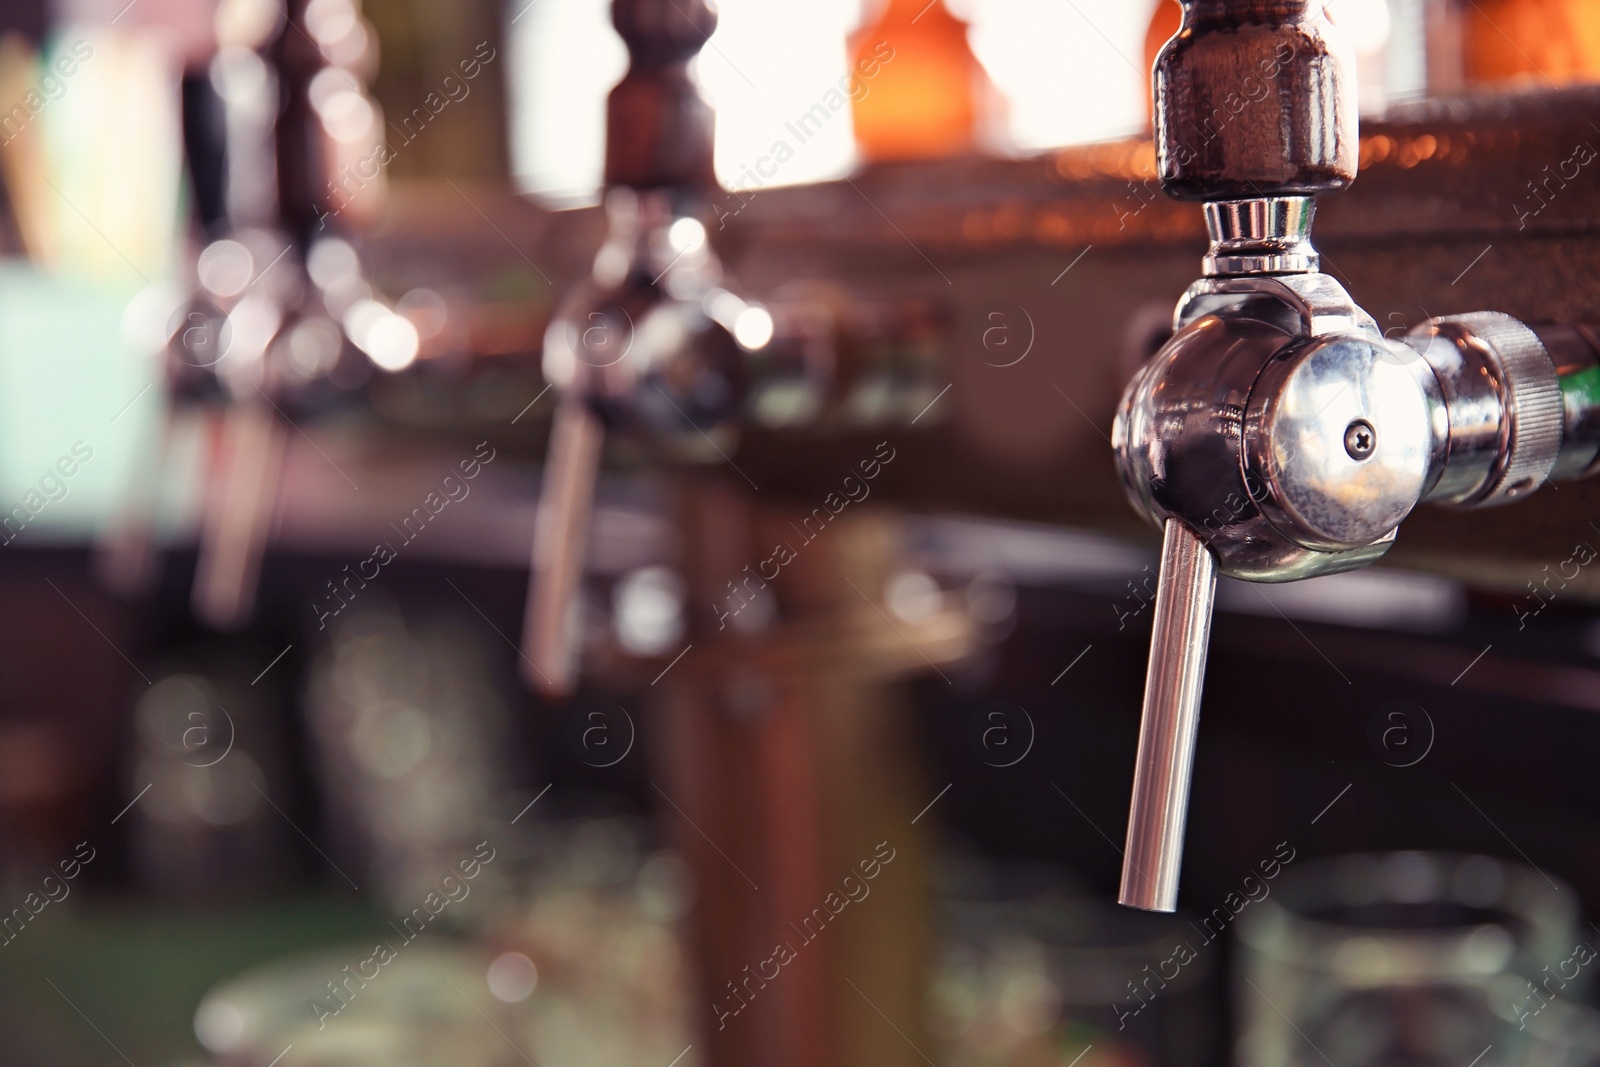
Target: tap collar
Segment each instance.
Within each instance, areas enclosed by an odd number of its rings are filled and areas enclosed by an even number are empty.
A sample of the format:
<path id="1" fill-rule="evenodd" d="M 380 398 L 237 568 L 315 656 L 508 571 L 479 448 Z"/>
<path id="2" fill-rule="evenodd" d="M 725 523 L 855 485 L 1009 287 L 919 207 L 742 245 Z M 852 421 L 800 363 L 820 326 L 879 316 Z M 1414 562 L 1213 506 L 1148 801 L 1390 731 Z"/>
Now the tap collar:
<path id="1" fill-rule="evenodd" d="M 1204 213 L 1211 244 L 1202 264 L 1207 277 L 1265 274 L 1313 273 L 1319 271 L 1320 259 L 1310 240 L 1310 233 L 1315 212 L 1315 199 L 1309 196 L 1272 196 L 1256 198 L 1211 201 L 1204 204 Z"/>

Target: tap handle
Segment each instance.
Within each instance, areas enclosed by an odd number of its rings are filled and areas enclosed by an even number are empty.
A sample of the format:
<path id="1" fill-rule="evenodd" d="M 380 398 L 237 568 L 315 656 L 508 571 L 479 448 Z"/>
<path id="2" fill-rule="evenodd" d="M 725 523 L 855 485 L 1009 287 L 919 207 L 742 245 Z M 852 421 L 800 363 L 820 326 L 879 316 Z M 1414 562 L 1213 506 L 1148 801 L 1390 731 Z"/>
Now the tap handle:
<path id="1" fill-rule="evenodd" d="M 227 119 L 225 102 L 217 90 L 209 69 L 185 73 L 180 89 L 181 120 L 185 161 L 193 196 L 196 220 L 208 238 L 221 237 L 228 227 Z"/>
<path id="2" fill-rule="evenodd" d="M 1357 175 L 1358 123 L 1353 54 L 1322 12 L 1326 0 L 1183 0 L 1183 26 L 1161 51 L 1153 69 L 1156 143 L 1161 180 L 1168 194 L 1183 200 L 1211 200 L 1311 194 L 1345 188 Z"/>
<path id="3" fill-rule="evenodd" d="M 262 560 L 276 510 L 287 431 L 278 414 L 262 400 L 247 398 L 229 406 L 223 416 L 219 447 L 212 465 L 212 482 L 204 504 L 196 573 L 190 597 L 196 617 L 216 630 L 237 630 L 248 621 L 254 606 Z"/>
<path id="4" fill-rule="evenodd" d="M 1216 561 L 1202 540 L 1179 519 L 1169 518 L 1165 521 L 1163 551 L 1155 605 L 1152 638 L 1119 902 L 1139 909 L 1168 912 L 1175 911 L 1185 828 L 1216 583 Z"/>
<path id="5" fill-rule="evenodd" d="M 336 214 L 330 193 L 334 176 L 328 135 L 314 101 L 313 83 L 334 66 L 318 44 L 312 0 L 288 0 L 282 10 L 286 22 L 267 54 L 277 76 L 279 98 L 273 134 L 275 155 L 278 223 L 303 252 L 326 226 L 325 218 Z M 359 0 L 346 0 L 344 15 L 360 20 L 361 14 Z M 349 70 L 339 67 L 339 85 L 358 85 Z"/>
<path id="6" fill-rule="evenodd" d="M 572 608 L 576 601 L 586 561 L 591 512 L 605 430 L 599 416 L 580 398 L 569 393 L 557 407 L 538 508 L 524 633 L 523 672 L 526 683 L 549 697 L 565 699 L 575 690 L 577 646 Z"/>
<path id="7" fill-rule="evenodd" d="M 605 184 L 639 189 L 664 188 L 707 191 L 717 186 L 713 168 L 713 114 L 688 69 L 716 27 L 717 15 L 706 0 L 614 0 L 611 19 L 630 52 L 630 68 L 608 97 Z"/>

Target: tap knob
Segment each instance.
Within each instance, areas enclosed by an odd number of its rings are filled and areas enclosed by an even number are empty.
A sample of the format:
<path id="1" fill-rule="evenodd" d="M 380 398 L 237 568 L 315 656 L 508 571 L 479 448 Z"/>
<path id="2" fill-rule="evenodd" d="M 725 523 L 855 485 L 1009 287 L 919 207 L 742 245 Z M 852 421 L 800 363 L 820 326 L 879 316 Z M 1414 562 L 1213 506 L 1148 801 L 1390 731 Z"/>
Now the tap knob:
<path id="1" fill-rule="evenodd" d="M 695 86 L 689 67 L 717 27 L 717 13 L 708 0 L 613 0 L 612 20 L 630 55 L 630 68 L 608 97 L 605 182 L 612 187 L 713 190 L 717 187 L 713 166 L 713 111 Z"/>
<path id="2" fill-rule="evenodd" d="M 1355 177 L 1359 150 L 1353 55 L 1344 39 L 1322 13 L 1327 0 L 1184 0 L 1181 29 L 1160 51 L 1153 70 L 1158 168 L 1164 188 L 1177 199 L 1197 200 L 1308 194 L 1344 189 Z"/>

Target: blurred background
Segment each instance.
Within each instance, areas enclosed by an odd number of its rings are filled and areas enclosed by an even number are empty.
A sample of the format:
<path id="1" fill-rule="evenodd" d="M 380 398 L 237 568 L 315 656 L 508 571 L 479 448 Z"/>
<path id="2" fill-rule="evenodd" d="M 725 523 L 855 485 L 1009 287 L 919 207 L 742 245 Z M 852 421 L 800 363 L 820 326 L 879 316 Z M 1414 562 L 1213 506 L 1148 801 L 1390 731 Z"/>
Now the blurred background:
<path id="1" fill-rule="evenodd" d="M 1106 438 L 1122 385 L 1163 340 L 1205 246 L 1199 211 L 1161 195 L 1150 132 L 1149 66 L 1181 17 L 1173 0 L 719 0 L 433 0 L 5 0 L 0 11 L 0 1065 L 307 1065 L 1147 1067 L 1600 1064 L 1600 1019 L 1589 1006 L 1600 916 L 1600 567 L 1600 489 L 1573 485 L 1505 511 L 1418 514 L 1380 568 L 1280 587 L 1222 582 L 1178 915 L 1115 906 L 1153 599 L 1157 540 L 1124 503 Z M 1362 178 L 1322 206 L 1323 263 L 1388 330 L 1487 306 L 1533 321 L 1599 322 L 1600 8 L 1586 0 L 1330 0 L 1327 13 L 1359 55 Z"/>

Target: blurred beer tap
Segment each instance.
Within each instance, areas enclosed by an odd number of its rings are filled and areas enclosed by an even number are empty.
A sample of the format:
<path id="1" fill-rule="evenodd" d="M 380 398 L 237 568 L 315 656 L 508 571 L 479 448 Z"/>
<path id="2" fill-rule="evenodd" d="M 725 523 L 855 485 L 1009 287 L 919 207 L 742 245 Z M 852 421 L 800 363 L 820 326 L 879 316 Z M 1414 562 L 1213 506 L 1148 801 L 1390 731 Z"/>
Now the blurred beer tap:
<path id="1" fill-rule="evenodd" d="M 251 614 L 263 555 L 278 499 L 280 475 L 291 417 L 315 413 L 343 400 L 366 373 L 367 361 L 395 366 L 416 355 L 416 334 L 408 322 L 373 299 L 353 249 L 339 236 L 334 181 L 343 143 L 382 126 L 362 87 L 373 63 L 373 39 L 355 0 L 292 0 L 286 12 L 267 0 L 228 0 L 217 9 L 218 51 L 203 74 L 185 79 L 184 134 L 202 247 L 193 263 L 191 300 L 171 319 L 167 358 L 169 388 L 175 407 L 217 412 L 204 485 L 198 561 L 191 602 L 198 618 L 217 629 L 237 629 Z M 135 587 L 148 569 L 147 528 L 130 551 L 112 552 L 108 576 L 114 586 Z"/>
<path id="2" fill-rule="evenodd" d="M 1357 175 L 1357 122 L 1351 60 L 1336 28 L 1310 0 L 1185 0 L 1183 26 L 1161 52 L 1154 69 L 1158 164 L 1164 188 L 1177 199 L 1201 200 L 1211 241 L 1203 273 L 1176 306 L 1173 337 L 1127 386 L 1112 434 L 1122 481 L 1134 508 L 1165 531 L 1120 900 L 1125 904 L 1157 912 L 1174 910 L 1216 576 L 1279 583 L 1366 566 L 1388 551 L 1403 520 L 1424 500 L 1468 509 L 1519 501 L 1544 483 L 1588 476 L 1600 471 L 1600 400 L 1585 385 L 1597 363 L 1592 333 L 1576 326 L 1528 326 L 1502 313 L 1482 312 L 1432 319 L 1401 340 L 1389 340 L 1335 279 L 1322 273 L 1310 236 L 1316 194 L 1344 189 Z"/>
<path id="3" fill-rule="evenodd" d="M 576 685 L 575 605 L 585 563 L 585 543 L 604 438 L 611 430 L 644 435 L 656 452 L 681 459 L 717 460 L 731 449 L 751 376 L 745 352 L 765 346 L 772 333 L 767 312 L 721 287 L 721 266 L 707 240 L 709 196 L 718 189 L 712 166 L 712 113 L 690 78 L 688 67 L 715 27 L 716 16 L 706 0 L 614 0 L 611 18 L 630 51 L 631 67 L 609 96 L 606 169 L 608 236 L 595 261 L 591 278 L 568 298 L 545 334 L 544 375 L 560 394 L 541 491 L 523 641 L 527 682 L 550 697 L 568 697 Z"/>
<path id="4" fill-rule="evenodd" d="M 314 143 L 306 101 L 311 64 L 301 45 L 307 2 L 296 0 L 263 47 L 223 46 L 212 66 L 212 77 L 228 116 L 229 234 L 208 244 L 196 262 L 200 291 L 220 312 L 212 345 L 218 379 L 228 399 L 205 491 L 192 603 L 197 618 L 217 629 L 238 629 L 251 615 L 264 548 L 277 499 L 279 474 L 286 443 L 286 428 L 272 393 L 281 393 L 268 359 L 291 311 L 304 294 L 303 268 L 311 234 L 304 220 L 305 177 L 295 172 L 313 162 L 309 149 Z M 180 333 L 179 350 L 192 347 Z"/>

